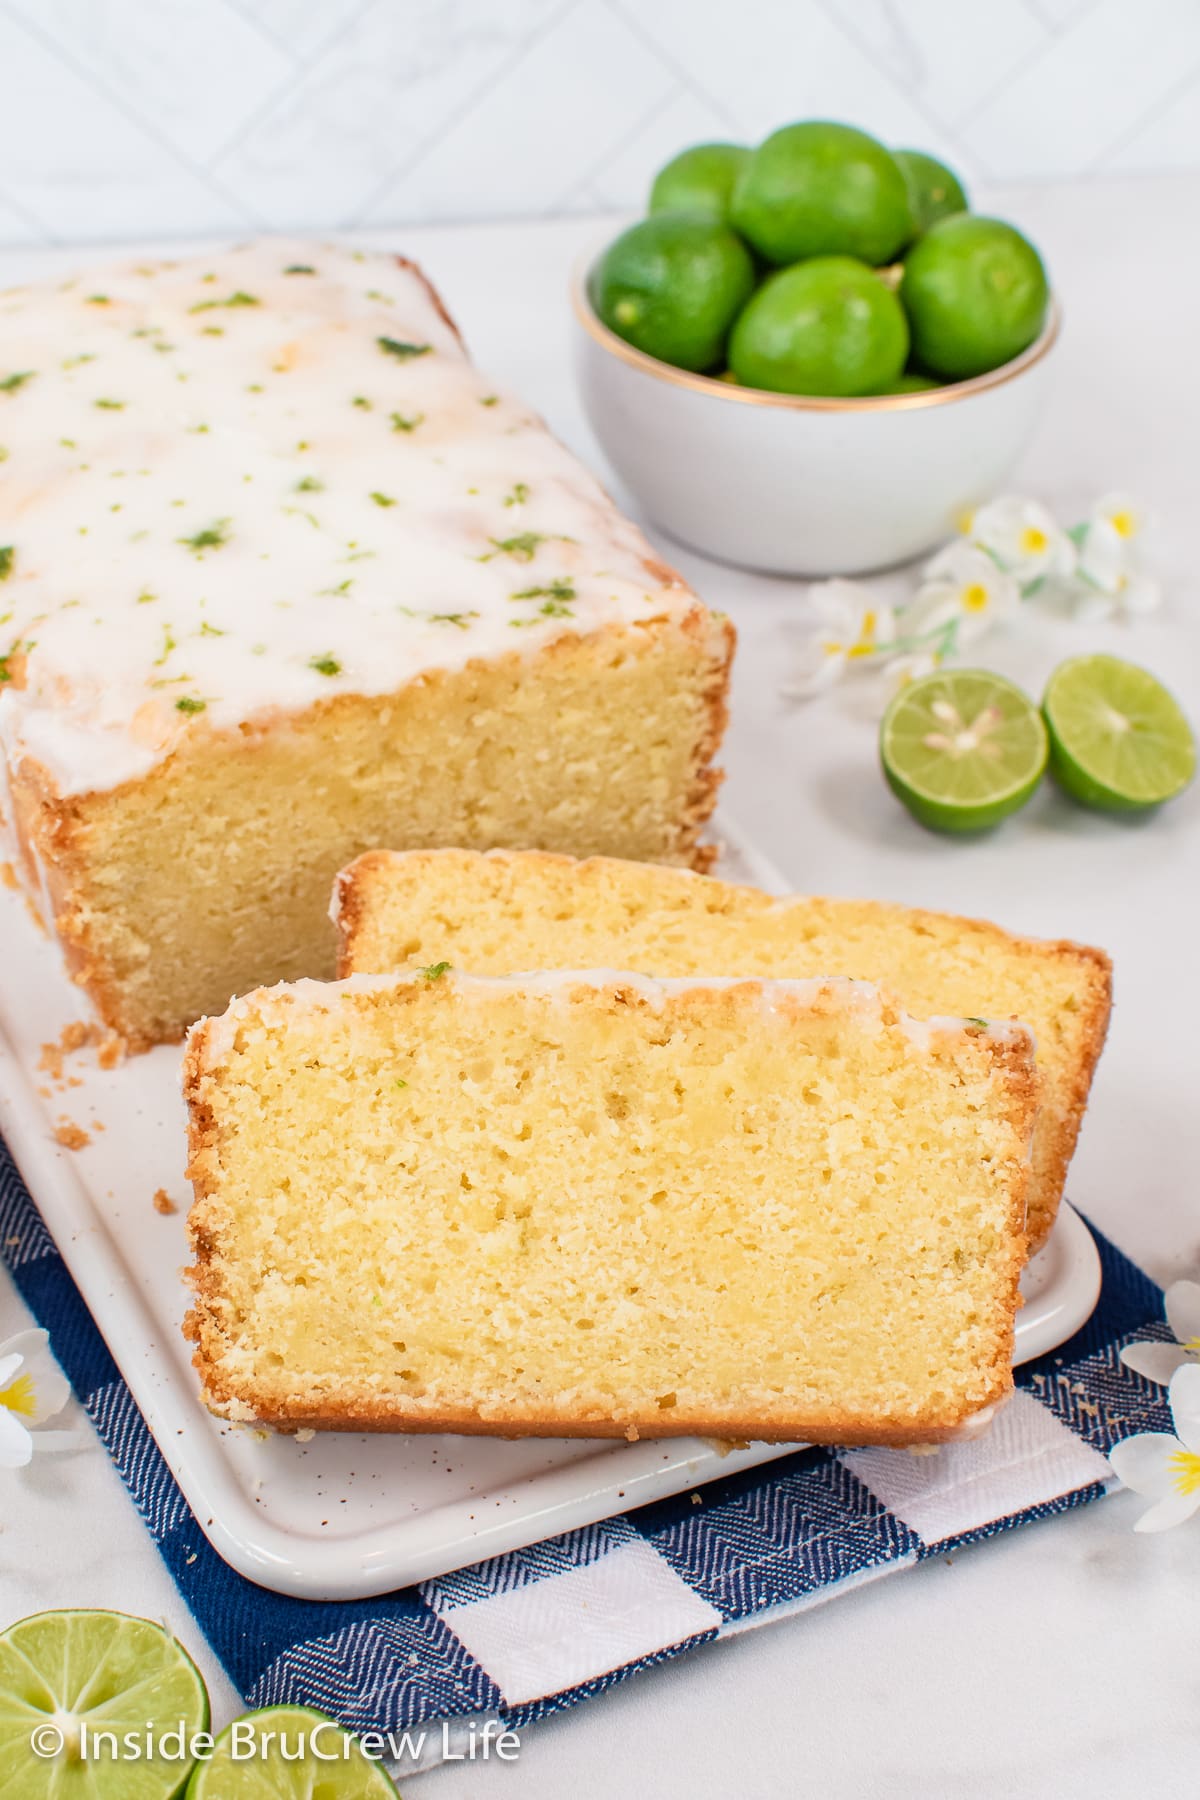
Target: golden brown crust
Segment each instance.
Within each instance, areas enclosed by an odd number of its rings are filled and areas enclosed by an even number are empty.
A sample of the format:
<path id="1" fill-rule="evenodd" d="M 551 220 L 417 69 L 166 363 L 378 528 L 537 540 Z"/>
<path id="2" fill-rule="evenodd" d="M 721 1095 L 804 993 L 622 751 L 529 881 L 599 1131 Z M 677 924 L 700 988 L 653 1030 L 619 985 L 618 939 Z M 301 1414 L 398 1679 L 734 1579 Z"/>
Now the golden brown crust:
<path id="1" fill-rule="evenodd" d="M 772 1443 L 809 1443 L 856 1447 L 902 1447 L 949 1442 L 968 1434 L 980 1413 L 1007 1400 L 1012 1389 L 1011 1371 L 998 1379 L 978 1406 L 949 1419 L 883 1421 L 832 1412 L 783 1414 L 767 1421 L 761 1413 L 750 1415 L 631 1413 L 616 1419 L 601 1416 L 568 1419 L 560 1415 L 533 1415 L 489 1410 L 487 1417 L 466 1408 L 444 1408 L 436 1412 L 416 1413 L 411 1403 L 343 1402 L 319 1411 L 273 1405 L 268 1401 L 248 1406 L 243 1397 L 221 1392 L 217 1374 L 198 1354 L 192 1360 L 202 1379 L 204 1402 L 215 1414 L 284 1431 L 318 1430 L 416 1434 L 453 1434 L 510 1437 L 658 1439 L 685 1436 Z"/>
<path id="2" fill-rule="evenodd" d="M 280 730 L 303 732 L 311 723 L 366 705 L 388 709 L 399 691 L 381 697 L 339 693 L 298 713 L 264 712 L 237 726 L 219 731 L 202 719 L 189 723 L 183 742 L 144 777 L 95 794 L 60 796 L 48 772 L 26 756 L 9 771 L 21 872 L 32 895 L 46 895 L 71 979 L 87 993 L 103 1021 L 123 1038 L 130 1053 L 139 1053 L 160 1042 L 178 1042 L 187 1027 L 183 1020 L 171 1029 L 149 1028 L 132 1008 L 119 975 L 108 965 L 93 924 L 87 839 L 89 808 L 118 802 L 138 792 L 151 798 L 157 788 L 172 783 L 183 760 L 225 747 L 245 750 Z M 704 865 L 716 851 L 698 840 L 713 807 L 722 774 L 711 767 L 727 719 L 726 700 L 735 633 L 727 620 L 717 620 L 698 602 L 681 617 L 667 615 L 638 627 L 634 641 L 643 645 L 652 634 L 682 631 L 688 638 L 716 641 L 704 703 L 704 724 L 696 742 L 693 771 L 672 852 L 682 860 Z M 541 655 L 552 658 L 630 629 L 617 625 L 586 636 L 567 633 L 546 643 Z M 448 679 L 454 671 L 435 670 L 415 678 L 422 686 Z M 464 670 L 496 668 L 496 659 L 470 659 Z M 515 651 L 499 661 L 507 668 L 525 664 L 525 656 Z"/>

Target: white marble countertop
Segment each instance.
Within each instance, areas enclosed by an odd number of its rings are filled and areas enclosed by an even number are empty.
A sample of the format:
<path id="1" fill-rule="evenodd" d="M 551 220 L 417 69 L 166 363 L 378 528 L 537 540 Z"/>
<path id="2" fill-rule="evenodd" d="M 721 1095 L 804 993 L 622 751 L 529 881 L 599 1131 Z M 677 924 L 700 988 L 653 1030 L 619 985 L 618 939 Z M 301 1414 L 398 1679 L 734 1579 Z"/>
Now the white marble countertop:
<path id="1" fill-rule="evenodd" d="M 518 1764 L 449 1765 L 416 1778 L 429 1800 L 553 1800 L 728 1792 L 749 1800 L 809 1791 L 834 1799 L 1073 1800 L 1192 1793 L 1196 1753 L 1195 1624 L 1200 1593 L 1200 1523 L 1152 1538 L 1130 1532 L 1143 1501 L 1124 1495 L 975 1547 L 846 1596 L 820 1610 L 681 1657 L 527 1733 Z M 800 888 L 883 897 L 990 916 L 1016 929 L 1099 942 L 1114 953 L 1118 1003 L 1068 1192 L 1159 1281 L 1200 1272 L 1200 1110 L 1195 1097 L 1200 978 L 1195 921 L 1200 878 L 1200 788 L 1150 823 L 1115 823 L 1077 811 L 1048 788 L 996 837 L 978 844 L 929 837 L 901 813 L 876 774 L 872 715 L 847 693 L 789 710 L 776 695 L 788 620 L 803 617 L 803 586 L 720 568 L 663 543 L 704 595 L 733 614 L 740 633 L 725 803 Z M 1161 520 L 1153 557 L 1169 591 L 1163 615 L 1132 628 L 1030 620 L 1019 634 L 987 643 L 987 659 L 1037 690 L 1061 655 L 1109 647 L 1165 673 L 1194 719 L 1200 718 L 1200 536 L 1195 535 L 1200 366 L 1194 351 L 1200 242 L 1187 226 L 1200 210 L 1200 177 L 1000 189 L 979 204 L 1019 221 L 1041 245 L 1065 305 L 1067 325 L 1050 413 L 1014 484 L 1074 519 L 1104 489 L 1127 488 L 1149 501 Z M 0 1507 L 1 1622 L 49 1606 L 106 1604 L 165 1618 L 200 1657 L 221 1722 L 237 1705 L 98 1444 L 5 1481 Z M 570 372 L 565 281 L 574 256 L 604 235 L 602 222 L 397 231 L 387 238 L 426 264 L 483 366 L 524 393 L 589 461 L 603 467 L 579 412 Z M 0 284 L 80 260 L 67 251 L 0 255 Z M 0 1276 L 0 1340 L 26 1321 L 10 1284 Z"/>

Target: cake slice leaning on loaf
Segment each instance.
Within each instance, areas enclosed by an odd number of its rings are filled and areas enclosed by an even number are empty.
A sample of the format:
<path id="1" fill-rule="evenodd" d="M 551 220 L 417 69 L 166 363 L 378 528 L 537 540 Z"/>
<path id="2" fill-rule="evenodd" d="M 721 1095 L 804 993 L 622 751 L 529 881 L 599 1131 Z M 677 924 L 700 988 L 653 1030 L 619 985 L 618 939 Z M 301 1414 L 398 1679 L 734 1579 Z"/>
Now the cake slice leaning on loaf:
<path id="1" fill-rule="evenodd" d="M 881 982 L 917 1017 L 945 1014 L 1021 1019 L 1035 1034 L 1041 1088 L 1029 1197 L 1030 1247 L 1039 1248 L 1053 1225 L 1107 1026 L 1111 997 L 1111 966 L 1104 952 L 1087 946 L 1013 936 L 991 923 L 874 902 L 795 896 L 785 898 L 661 868 L 602 858 L 584 860 L 534 853 L 478 855 L 458 849 L 404 855 L 371 851 L 340 875 L 333 912 L 341 937 L 340 973 L 389 972 L 446 958 L 459 967 L 490 975 L 528 968 L 610 966 L 669 976 L 705 974 L 806 978 L 836 974 Z"/>
<path id="2" fill-rule="evenodd" d="M 758 1439 L 901 1443 L 947 1439 L 1008 1392 L 1024 1232 L 1026 1161 L 1035 1094 L 1032 1044 L 1023 1027 L 909 1019 L 870 983 L 661 980 L 602 971 L 488 979 L 445 972 L 445 965 L 412 975 L 258 990 L 191 1032 L 184 1071 L 190 1121 L 194 1306 L 187 1323 L 207 1404 L 221 1415 L 291 1427 L 585 1436 L 702 1433 Z"/>

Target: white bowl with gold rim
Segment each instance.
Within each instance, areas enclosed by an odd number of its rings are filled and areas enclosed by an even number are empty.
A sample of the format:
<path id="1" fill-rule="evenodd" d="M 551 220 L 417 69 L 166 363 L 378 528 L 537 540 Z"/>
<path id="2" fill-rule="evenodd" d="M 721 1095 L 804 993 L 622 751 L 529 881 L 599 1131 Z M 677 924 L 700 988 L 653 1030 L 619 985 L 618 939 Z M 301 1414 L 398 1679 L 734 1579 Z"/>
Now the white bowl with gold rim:
<path id="1" fill-rule="evenodd" d="M 578 270 L 572 287 L 577 372 L 588 420 L 616 473 L 652 520 L 680 542 L 720 561 L 770 573 L 813 576 L 867 572 L 908 560 L 936 546 L 954 532 L 962 515 L 999 491 L 1033 433 L 1046 395 L 1062 314 L 1053 299 L 1041 336 L 1020 357 L 981 377 L 925 392 L 853 399 L 792 396 L 756 390 L 675 368 L 635 349 L 603 325 L 589 301 L 587 265 Z"/>

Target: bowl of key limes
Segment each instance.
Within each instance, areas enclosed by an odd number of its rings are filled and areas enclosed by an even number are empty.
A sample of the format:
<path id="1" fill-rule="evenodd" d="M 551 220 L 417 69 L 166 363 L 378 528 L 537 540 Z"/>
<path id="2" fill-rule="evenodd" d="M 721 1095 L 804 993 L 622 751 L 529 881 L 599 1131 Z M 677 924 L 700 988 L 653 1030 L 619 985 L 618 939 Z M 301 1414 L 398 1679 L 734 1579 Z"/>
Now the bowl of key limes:
<path id="1" fill-rule="evenodd" d="M 924 152 L 891 149 L 855 126 L 808 120 L 784 127 L 753 148 L 723 143 L 696 145 L 672 159 L 654 179 L 646 215 L 582 264 L 573 286 L 578 374 L 590 422 L 616 472 L 654 522 L 685 544 L 726 562 L 768 572 L 811 575 L 864 572 L 915 557 L 951 534 L 963 515 L 1002 485 L 1037 423 L 1059 329 L 1059 311 L 1037 248 L 1012 223 L 974 213 L 955 172 Z"/>

